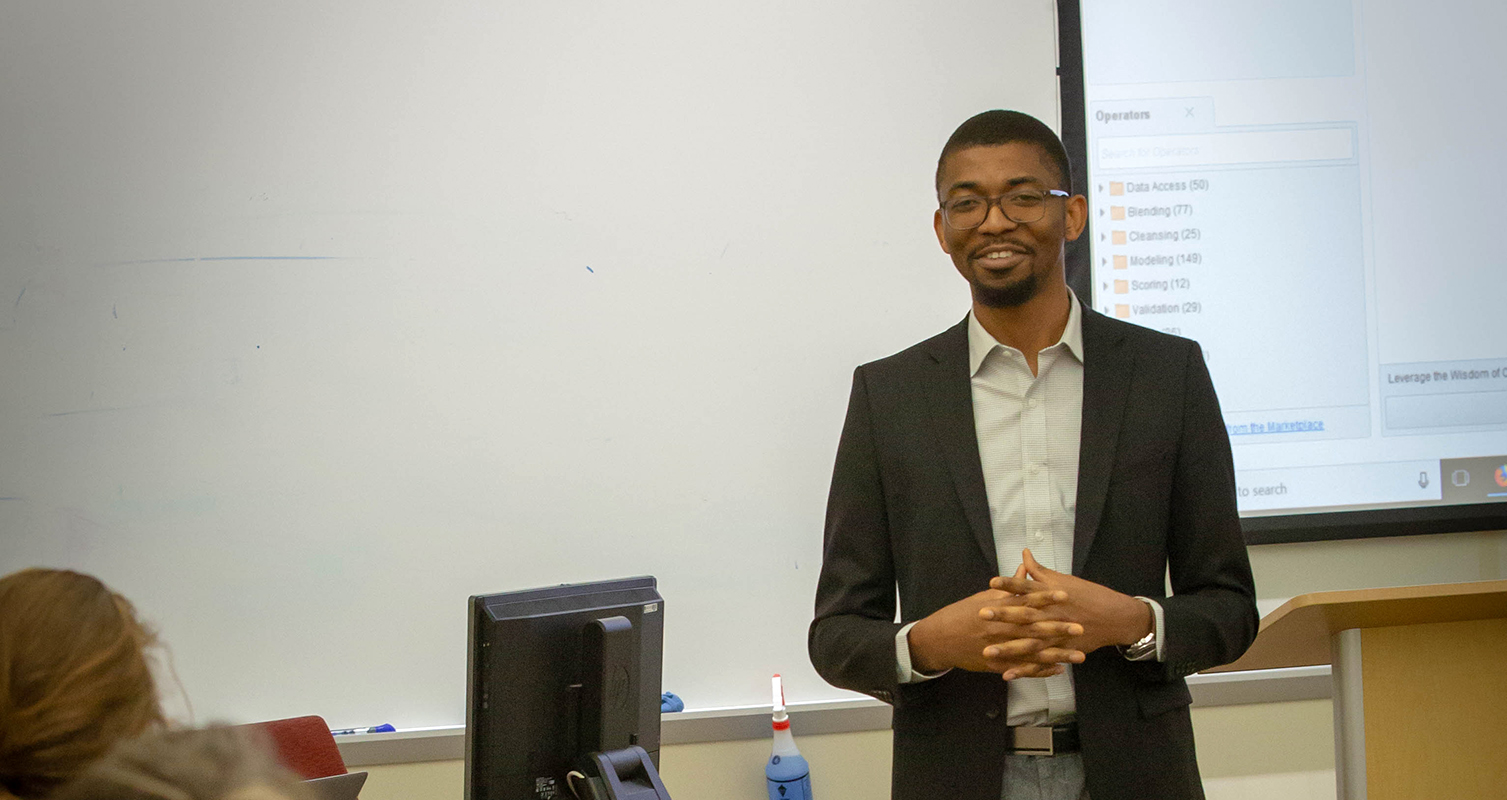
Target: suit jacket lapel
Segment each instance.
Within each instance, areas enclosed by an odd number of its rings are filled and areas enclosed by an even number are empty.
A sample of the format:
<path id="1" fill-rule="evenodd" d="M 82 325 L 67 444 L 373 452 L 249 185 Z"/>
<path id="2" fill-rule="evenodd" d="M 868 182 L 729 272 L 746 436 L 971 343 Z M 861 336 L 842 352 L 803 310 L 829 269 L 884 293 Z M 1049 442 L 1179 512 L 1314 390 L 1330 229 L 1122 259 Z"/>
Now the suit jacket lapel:
<path id="1" fill-rule="evenodd" d="M 934 435 L 953 480 L 956 491 L 972 532 L 992 572 L 998 575 L 998 565 L 974 423 L 969 362 L 967 318 L 963 322 L 933 340 L 929 351 L 933 361 L 931 373 L 925 376 Z"/>
<path id="2" fill-rule="evenodd" d="M 1123 332 L 1105 317 L 1084 306 L 1082 310 L 1084 345 L 1084 377 L 1079 466 L 1073 552 L 1073 574 L 1081 575 L 1099 525 L 1110 479 L 1133 366 L 1128 355 L 1122 352 Z"/>

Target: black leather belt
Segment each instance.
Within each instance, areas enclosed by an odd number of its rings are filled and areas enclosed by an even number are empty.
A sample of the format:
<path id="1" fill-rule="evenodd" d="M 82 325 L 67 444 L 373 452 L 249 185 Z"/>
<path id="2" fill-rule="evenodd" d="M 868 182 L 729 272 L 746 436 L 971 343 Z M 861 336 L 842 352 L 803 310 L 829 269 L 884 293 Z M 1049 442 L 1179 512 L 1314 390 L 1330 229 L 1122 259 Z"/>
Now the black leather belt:
<path id="1" fill-rule="evenodd" d="M 1016 726 L 1008 728 L 1009 741 L 1007 751 L 1012 754 L 1046 756 L 1080 752 L 1080 747 L 1078 730 L 1076 722 L 1052 726 Z"/>

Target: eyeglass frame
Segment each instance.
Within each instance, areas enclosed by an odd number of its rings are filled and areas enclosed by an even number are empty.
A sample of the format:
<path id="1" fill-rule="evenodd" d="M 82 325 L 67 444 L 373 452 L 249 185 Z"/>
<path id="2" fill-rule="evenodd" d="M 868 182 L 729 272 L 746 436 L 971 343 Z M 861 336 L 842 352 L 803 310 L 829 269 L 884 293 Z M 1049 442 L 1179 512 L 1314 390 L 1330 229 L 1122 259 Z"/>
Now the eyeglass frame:
<path id="1" fill-rule="evenodd" d="M 958 231 L 974 230 L 983 225 L 987 220 L 992 209 L 997 206 L 1005 218 L 1017 224 L 1030 224 L 1038 221 L 1045 216 L 1045 205 L 1041 205 L 1042 213 L 1033 219 L 1021 220 L 1010 215 L 1003 200 L 1014 195 L 1030 191 L 1029 189 L 1017 189 L 1017 190 L 993 196 L 978 196 L 974 195 L 950 199 L 939 204 L 939 209 L 948 227 Z M 967 227 L 959 227 L 952 222 L 948 204 L 965 199 L 983 199 L 986 204 L 984 215 L 977 224 Z M 1044 195 L 1066 199 L 1072 196 L 1069 192 L 1056 189 L 1046 189 Z"/>

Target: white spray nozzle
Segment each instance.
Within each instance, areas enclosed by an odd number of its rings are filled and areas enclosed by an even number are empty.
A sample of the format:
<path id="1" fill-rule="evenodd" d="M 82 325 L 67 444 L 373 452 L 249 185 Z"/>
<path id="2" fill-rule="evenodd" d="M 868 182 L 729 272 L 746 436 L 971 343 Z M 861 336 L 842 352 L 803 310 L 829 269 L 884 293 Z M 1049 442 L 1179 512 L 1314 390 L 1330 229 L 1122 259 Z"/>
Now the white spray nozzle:
<path id="1" fill-rule="evenodd" d="M 773 717 L 776 722 L 787 720 L 787 716 L 781 678 L 780 674 L 775 674 L 772 678 L 772 695 Z"/>

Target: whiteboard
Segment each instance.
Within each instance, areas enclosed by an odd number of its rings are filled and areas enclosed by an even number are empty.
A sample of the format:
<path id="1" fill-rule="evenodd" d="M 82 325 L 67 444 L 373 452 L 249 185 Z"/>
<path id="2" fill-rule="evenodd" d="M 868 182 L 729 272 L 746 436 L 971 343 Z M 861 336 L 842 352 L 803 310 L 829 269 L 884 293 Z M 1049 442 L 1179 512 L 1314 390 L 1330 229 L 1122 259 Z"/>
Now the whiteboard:
<path id="1" fill-rule="evenodd" d="M 848 696 L 819 680 L 806 657 L 826 491 L 853 367 L 903 348 L 961 319 L 969 296 L 930 231 L 936 154 L 954 126 L 983 108 L 1014 107 L 1056 122 L 1054 7 L 1050 1 L 889 3 L 337 2 L 61 2 L 0 4 L 0 573 L 39 563 L 92 572 L 132 599 L 160 631 L 197 720 L 247 721 L 317 712 L 337 727 L 391 723 L 403 729 L 463 722 L 468 595 L 641 574 L 657 575 L 667 606 L 664 685 L 696 708 L 766 703 L 769 673 L 783 672 L 792 702 Z"/>

